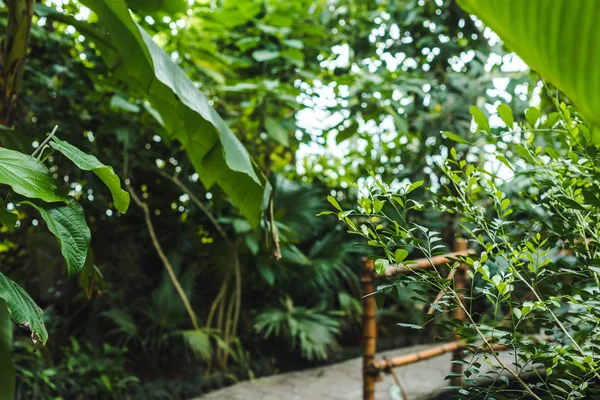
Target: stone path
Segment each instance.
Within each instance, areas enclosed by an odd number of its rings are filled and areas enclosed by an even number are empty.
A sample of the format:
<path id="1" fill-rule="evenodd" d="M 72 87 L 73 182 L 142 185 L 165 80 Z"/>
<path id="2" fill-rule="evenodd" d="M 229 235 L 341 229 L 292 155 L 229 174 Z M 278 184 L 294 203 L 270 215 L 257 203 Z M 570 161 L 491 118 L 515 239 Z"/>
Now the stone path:
<path id="1" fill-rule="evenodd" d="M 213 392 L 192 400 L 356 400 L 362 399 L 362 384 L 361 371 L 362 359 L 358 358 L 336 364 L 272 376 L 251 381 L 242 382 L 233 386 Z M 447 353 L 438 357 L 422 361 L 406 366 L 394 369 L 395 372 L 408 395 L 408 400 L 420 400 L 430 398 L 440 391 L 442 387 L 447 386 L 448 382 L 444 380 L 445 375 L 449 372 L 451 364 L 451 354 Z M 395 384 L 391 375 L 384 375 L 383 380 L 376 384 L 376 400 L 393 399 L 388 391 Z M 377 359 L 387 356 L 389 358 L 426 349 L 432 345 L 420 345 L 401 349 L 378 353 Z M 506 364 L 510 364 L 509 354 L 502 354 L 501 358 L 505 359 Z"/>

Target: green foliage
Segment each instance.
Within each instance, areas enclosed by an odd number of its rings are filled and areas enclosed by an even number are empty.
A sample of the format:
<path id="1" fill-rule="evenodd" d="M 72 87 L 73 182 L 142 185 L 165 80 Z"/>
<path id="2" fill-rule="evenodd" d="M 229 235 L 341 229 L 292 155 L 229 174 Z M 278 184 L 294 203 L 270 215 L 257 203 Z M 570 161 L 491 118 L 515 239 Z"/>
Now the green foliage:
<path id="1" fill-rule="evenodd" d="M 18 204 L 26 204 L 35 208 L 46 222 L 49 230 L 55 235 L 66 263 L 68 274 L 72 275 L 76 274 L 83 268 L 90 244 L 90 231 L 85 220 L 83 209 L 73 198 L 60 196 L 55 193 L 57 188 L 50 172 L 43 162 L 34 157 L 10 149 L 0 148 L 0 182 L 10 186 L 14 192 L 9 192 L 6 199 L 10 199 L 15 192 L 25 198 L 18 198 Z M 32 339 L 36 347 L 39 341 L 45 346 L 48 335 L 44 323 L 42 311 L 22 288 L 2 274 L 2 297 L 6 302 L 9 313 L 18 324 L 27 326 L 32 331 Z M 16 221 L 5 209 L 4 223 L 12 227 Z M 45 149 L 41 148 L 40 155 Z"/>
<path id="2" fill-rule="evenodd" d="M 10 196 L 5 205 L 10 220 L 19 217 L 13 232 L 3 232 L 0 254 L 4 272 L 25 287 L 45 310 L 51 344 L 21 387 L 37 388 L 21 398 L 74 397 L 90 385 L 89 396 L 103 398 L 128 394 L 135 398 L 189 398 L 239 379 L 312 365 L 320 358 L 337 359 L 337 344 L 357 346 L 360 310 L 359 261 L 366 253 L 334 225 L 333 218 L 317 218 L 328 194 L 343 211 L 359 194 L 349 184 L 367 179 L 365 170 L 393 184 L 424 181 L 409 194 L 407 218 L 452 237 L 457 220 L 436 210 L 419 211 L 436 194 L 424 189 L 448 183 L 443 171 L 434 161 L 453 153 L 485 165 L 489 146 L 503 141 L 504 133 L 490 120 L 491 136 L 482 129 L 472 133 L 469 106 L 476 103 L 487 116 L 497 101 L 510 95 L 515 122 L 521 125 L 527 103 L 522 92 L 534 89 L 539 77 L 533 74 L 505 72 L 504 61 L 492 61 L 505 53 L 453 1 L 337 2 L 248 0 L 207 2 L 135 1 L 112 1 L 89 0 L 91 13 L 75 0 L 48 7 L 37 3 L 21 95 L 14 120 L 19 135 L 0 129 L 0 142 L 6 147 L 28 154 L 36 133 L 58 124 L 67 142 L 121 171 L 149 208 L 158 239 L 176 269 L 200 321 L 207 321 L 222 284 L 227 284 L 222 309 L 226 311 L 239 301 L 239 327 L 225 344 L 221 338 L 236 313 L 214 313 L 223 331 L 208 328 L 193 331 L 152 247 L 140 208 L 121 216 L 118 202 L 101 182 L 55 151 L 58 141 L 40 157 L 57 183 L 56 196 L 68 193 L 82 205 L 93 237 L 94 256 L 88 255 L 77 282 L 66 278 L 54 239 L 39 227 L 36 212 Z M 130 374 L 119 370 L 108 373 L 112 387 L 122 388 L 108 394 L 99 374 L 67 375 L 61 367 L 69 335 L 104 344 L 123 350 L 115 359 L 143 381 L 133 387 L 116 384 Z M 403 303 L 382 309 L 381 333 L 398 337 L 397 320 L 420 323 L 415 316 L 420 308 L 406 307 L 417 283 L 390 292 Z M 265 183 L 260 168 L 273 187 L 272 202 L 263 222 L 258 220 Z M 229 370 L 210 376 L 200 376 L 218 368 L 215 355 L 225 352 L 230 361 Z M 376 258 L 411 259 L 410 248 L 397 248 Z M 379 199 L 368 205 L 373 212 L 387 213 L 393 202 Z M 59 374 L 71 380 L 62 392 L 51 391 L 45 382 L 60 382 Z M 504 95 L 494 94 L 494 78 L 510 78 Z M 274 317 L 257 336 L 255 324 L 265 312 Z M 105 357 L 82 346 L 82 352 L 104 364 Z M 281 325 L 280 335 L 263 336 L 267 328 Z M 328 328 L 311 337 L 311 329 L 321 322 Z M 511 152 L 497 152 L 515 169 Z M 110 192 L 123 194 L 116 179 Z M 279 233 L 279 244 L 269 231 L 275 227 Z M 419 340 L 427 340 L 429 331 L 420 331 Z M 302 352 L 302 335 L 310 349 Z"/>
<path id="3" fill-rule="evenodd" d="M 470 349 L 465 360 L 464 382 L 459 393 L 465 398 L 478 394 L 493 396 L 508 389 L 509 380 L 498 386 L 478 388 L 475 378 L 484 376 L 479 369 L 483 362 L 493 365 L 495 375 L 508 371 L 523 396 L 562 398 L 592 398 L 598 394 L 594 384 L 598 365 L 595 329 L 600 312 L 594 299 L 599 293 L 596 243 L 600 243 L 598 176 L 599 154 L 576 110 L 562 103 L 557 105 L 561 118 L 535 118 L 542 121 L 535 131 L 530 123 L 499 130 L 502 136 L 511 135 L 514 140 L 504 148 L 497 147 L 490 155 L 498 159 L 502 153 L 512 158 L 511 176 L 505 179 L 485 166 L 465 161 L 464 155 L 453 149 L 450 157 L 440 164 L 447 180 L 440 190 L 440 201 L 426 205 L 460 217 L 462 231 L 471 241 L 475 253 L 458 260 L 470 268 L 468 273 L 473 282 L 470 289 L 462 292 L 439 268 L 429 271 L 417 270 L 393 284 L 377 289 L 384 292 L 390 287 L 402 287 L 411 282 L 420 282 L 443 297 L 433 304 L 425 292 L 415 297 L 416 301 L 429 304 L 440 314 L 429 321 L 439 321 L 469 342 Z M 402 263 L 409 251 L 429 258 L 444 251 L 439 233 L 406 219 L 407 211 L 423 206 L 410 198 L 411 185 L 394 189 L 375 178 L 362 189 L 363 196 L 354 210 L 339 210 L 338 218 L 345 222 L 351 234 L 360 236 L 383 257 L 375 262 L 381 274 L 389 263 Z M 506 345 L 517 362 L 509 367 L 493 354 L 486 354 L 492 344 Z M 467 314 L 467 321 L 437 319 L 457 306 Z M 533 381 L 524 381 L 522 377 L 529 373 L 538 377 Z M 487 125 L 479 114 L 479 127 Z M 460 302 L 461 294 L 468 300 L 465 306 Z M 541 326 L 545 336 L 536 336 Z M 411 328 L 424 325 L 402 324 Z M 449 263 L 448 268 L 456 268 L 458 264 Z M 389 203 L 389 207 L 370 206 Z M 355 219 L 349 224 L 347 216 Z"/>
<path id="4" fill-rule="evenodd" d="M 206 97 L 189 78 L 132 18 L 124 1 L 112 2 L 101 0 L 88 0 L 82 2 L 94 11 L 104 32 L 100 37 L 92 36 L 108 68 L 121 80 L 129 85 L 132 91 L 147 98 L 165 130 L 165 140 L 176 139 L 181 142 L 206 188 L 218 184 L 240 211 L 253 225 L 257 224 L 262 209 L 265 187 L 255 170 L 249 155 L 246 150 L 223 120 L 211 106 Z M 83 34 L 88 34 L 90 28 L 84 28 Z"/>
<path id="5" fill-rule="evenodd" d="M 279 306 L 281 307 L 265 310 L 255 318 L 255 330 L 267 339 L 271 337 L 276 337 L 290 344 L 293 349 L 298 348 L 304 357 L 309 359 L 318 358 L 326 358 L 329 347 L 335 344 L 335 338 L 339 333 L 340 327 L 335 312 L 327 312 L 321 309 L 307 309 L 303 307 L 295 307 L 289 298 Z"/>
<path id="6" fill-rule="evenodd" d="M 39 199 L 46 202 L 61 202 L 65 200 L 56 194 L 56 185 L 47 167 L 39 160 L 31 156 L 12 150 L 4 148 L 0 148 L 0 183 L 10 186 L 17 193 L 26 197 Z"/>
<path id="7" fill-rule="evenodd" d="M 44 324 L 42 310 L 35 303 L 23 288 L 22 288 L 9 278 L 0 273 L 0 296 L 6 303 L 9 312 L 13 320 L 20 325 L 24 325 L 31 330 L 31 338 L 36 347 L 39 343 L 45 345 L 48 338 L 48 333 Z"/>
<path id="8" fill-rule="evenodd" d="M 53 365 L 44 352 L 34 352 L 28 344 L 21 342 L 16 343 L 15 356 L 17 375 L 17 388 L 14 400 L 23 400 L 33 398 L 43 400 L 53 400 L 57 398 L 92 399 L 124 399 L 126 392 L 136 384 L 138 380 L 126 371 L 126 348 L 118 348 L 105 343 L 100 345 L 96 345 L 85 341 L 81 341 L 71 338 L 70 342 L 61 348 L 59 361 Z"/>
<path id="9" fill-rule="evenodd" d="M 91 239 L 91 233 L 86 223 L 83 208 L 72 198 L 66 198 L 66 204 L 47 204 L 34 201 L 21 201 L 20 204 L 26 204 L 31 206 L 37 210 L 45 221 L 49 230 L 56 238 L 64 258 L 69 276 L 73 276 L 80 272 L 85 263 L 89 248 Z"/>
<path id="10" fill-rule="evenodd" d="M 539 72 L 544 79 L 551 82 L 569 97 L 589 121 L 594 145 L 600 141 L 600 135 L 595 128 L 600 125 L 597 93 L 600 80 L 595 64 L 595 59 L 600 52 L 600 48 L 594 39 L 599 35 L 598 27 L 592 15 L 597 5 L 592 1 L 579 1 L 575 7 L 568 0 L 563 0 L 549 4 L 543 0 L 538 0 L 523 2 L 516 0 L 504 1 L 500 3 L 490 0 L 462 0 L 458 2 L 469 12 L 476 15 L 502 38 L 510 49 L 514 51 L 532 68 Z M 579 43 L 591 43 L 583 51 Z M 563 63 L 557 60 L 570 60 Z"/>
<path id="11" fill-rule="evenodd" d="M 95 157 L 84 153 L 80 150 L 70 144 L 53 136 L 50 146 L 61 153 L 75 163 L 80 170 L 92 171 L 101 179 L 112 193 L 115 208 L 121 213 L 125 213 L 129 206 L 130 198 L 129 193 L 121 189 L 120 180 L 111 167 L 103 164 Z"/>

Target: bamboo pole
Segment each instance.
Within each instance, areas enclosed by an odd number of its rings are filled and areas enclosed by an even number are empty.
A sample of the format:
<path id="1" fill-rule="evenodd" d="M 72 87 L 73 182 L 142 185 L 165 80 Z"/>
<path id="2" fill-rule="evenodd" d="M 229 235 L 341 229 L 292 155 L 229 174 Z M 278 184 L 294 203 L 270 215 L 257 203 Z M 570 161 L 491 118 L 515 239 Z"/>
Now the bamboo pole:
<path id="1" fill-rule="evenodd" d="M 363 259 L 362 292 L 363 296 L 362 301 L 362 309 L 363 313 L 362 320 L 362 336 L 363 358 L 363 400 L 374 400 L 375 392 L 375 382 L 377 378 L 377 373 L 371 367 L 374 361 L 376 349 L 376 340 L 377 332 L 375 316 L 376 308 L 375 297 L 370 295 L 375 291 L 373 283 L 374 269 L 373 261 Z"/>
<path id="2" fill-rule="evenodd" d="M 414 264 L 406 265 L 390 265 L 386 270 L 384 274 L 380 275 L 388 277 L 400 274 L 407 273 L 417 269 L 424 269 L 431 268 L 432 266 L 444 266 L 453 261 L 449 258 L 466 257 L 473 252 L 466 249 L 466 240 L 464 250 L 457 251 L 437 256 L 432 257 L 431 260 L 425 258 L 414 260 Z"/>
<path id="3" fill-rule="evenodd" d="M 455 341 L 421 351 L 396 357 L 386 360 L 373 362 L 371 365 L 372 370 L 384 372 L 395 368 L 411 364 L 420 361 L 436 357 L 449 352 L 461 351 L 469 347 L 469 346 L 459 341 Z M 497 344 L 492 346 L 495 351 L 506 350 L 507 346 Z"/>
<path id="4" fill-rule="evenodd" d="M 461 302 L 466 305 L 465 299 L 463 294 L 466 284 L 465 285 L 466 272 L 464 268 L 457 268 L 454 277 L 454 291 L 458 293 Z M 463 368 L 462 364 L 456 363 L 451 363 L 451 372 L 455 374 L 461 374 L 453 376 L 450 382 L 452 386 L 461 386 L 462 382 L 462 376 Z M 466 240 L 459 238 L 455 239 L 455 251 L 460 252 L 468 252 L 468 244 Z M 466 318 L 466 315 L 462 307 L 457 307 L 453 313 L 453 317 L 463 322 Z M 452 359 L 458 359 L 462 358 L 461 349 L 455 349 L 453 352 Z M 462 339 L 455 334 L 455 340 L 459 340 Z"/>

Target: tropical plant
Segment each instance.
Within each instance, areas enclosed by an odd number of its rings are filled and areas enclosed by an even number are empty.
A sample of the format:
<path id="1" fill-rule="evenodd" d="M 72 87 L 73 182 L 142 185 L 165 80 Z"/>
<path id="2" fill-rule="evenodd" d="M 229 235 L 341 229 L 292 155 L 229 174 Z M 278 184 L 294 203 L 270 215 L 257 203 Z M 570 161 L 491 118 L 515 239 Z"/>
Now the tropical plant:
<path id="1" fill-rule="evenodd" d="M 29 206 L 35 209 L 46 223 L 49 230 L 56 238 L 65 262 L 69 276 L 74 276 L 84 268 L 88 255 L 91 237 L 82 208 L 73 197 L 57 195 L 57 188 L 51 173 L 42 160 L 44 150 L 57 151 L 72 161 L 82 170 L 92 171 L 105 183 L 112 193 L 115 206 L 122 213 L 126 212 L 129 204 L 129 194 L 122 190 L 119 179 L 110 167 L 103 164 L 95 157 L 84 153 L 70 144 L 55 137 L 56 128 L 30 155 L 5 147 L 0 150 L 0 182 L 10 187 L 4 196 L 1 223 L 9 229 L 13 229 L 17 223 L 17 214 L 13 211 L 16 207 Z M 0 274 L 0 297 L 6 303 L 2 305 L 0 312 L 8 312 L 16 323 L 25 326 L 31 330 L 31 337 L 34 345 L 45 345 L 48 335 L 44 322 L 42 311 L 25 291 L 7 276 Z M 9 348 L 3 351 L 5 356 L 2 360 L 7 371 L 12 368 Z M 11 345 L 10 325 L 4 328 L 6 336 L 6 345 Z M 6 382 L 8 399 L 12 397 L 14 383 Z M 7 374 L 7 381 L 15 380 Z"/>
<path id="2" fill-rule="evenodd" d="M 532 110 L 528 111 L 529 122 L 516 125 L 509 109 L 500 107 L 500 116 L 507 123 L 505 128 L 492 128 L 480 110 L 472 110 L 479 129 L 512 138 L 505 149 L 491 154 L 513 175 L 506 179 L 481 166 L 465 161 L 455 149 L 441 166 L 448 179 L 437 207 L 442 211 L 456 214 L 461 218 L 463 231 L 474 244 L 474 253 L 447 265 L 453 270 L 467 264 L 473 284 L 466 290 L 456 287 L 455 280 L 439 269 L 428 272 L 419 270 L 393 284 L 379 287 L 378 292 L 385 293 L 416 280 L 442 295 L 436 302 L 419 294 L 416 300 L 430 306 L 443 316 L 458 308 L 467 316 L 465 324 L 451 318 L 444 323 L 469 343 L 467 360 L 458 362 L 466 364 L 465 378 L 458 392 L 468 397 L 476 393 L 494 396 L 506 390 L 509 381 L 502 373 L 517 381 L 523 394 L 535 398 L 590 398 L 598 393 L 592 383 L 597 377 L 596 332 L 598 280 L 596 247 L 598 230 L 597 156 L 597 151 L 583 132 L 587 130 L 574 109 L 561 104 L 557 113 L 542 119 Z M 421 182 L 394 189 L 375 178 L 363 190 L 358 209 L 344 211 L 332 197 L 331 202 L 338 210 L 338 218 L 346 222 L 350 233 L 362 237 L 383 256 L 376 257 L 375 267 L 380 274 L 392 263 L 410 268 L 407 258 L 410 253 L 422 254 L 429 260 L 444 249 L 439 234 L 407 219 L 406 211 L 422 206 L 408 196 Z M 479 388 L 476 379 L 483 361 L 493 366 L 497 385 Z M 504 345 L 515 357 L 514 365 L 509 365 L 496 355 L 493 345 Z M 525 183 L 525 189 L 507 197 L 506 188 Z M 575 257 L 575 263 L 568 263 L 565 254 Z M 554 140 L 554 147 L 543 146 L 550 139 Z M 543 327 L 544 337 L 537 336 L 539 327 Z M 502 154 L 513 154 L 510 163 Z M 485 310 L 489 317 L 477 317 Z"/>
<path id="3" fill-rule="evenodd" d="M 255 329 L 267 339 L 273 337 L 279 338 L 290 344 L 293 349 L 299 349 L 304 357 L 309 359 L 318 358 L 326 358 L 328 349 L 331 345 L 335 344 L 335 338 L 339 333 L 340 327 L 335 312 L 327 312 L 323 309 L 307 309 L 303 307 L 295 307 L 290 298 L 283 300 L 280 307 L 266 310 L 256 317 Z"/>

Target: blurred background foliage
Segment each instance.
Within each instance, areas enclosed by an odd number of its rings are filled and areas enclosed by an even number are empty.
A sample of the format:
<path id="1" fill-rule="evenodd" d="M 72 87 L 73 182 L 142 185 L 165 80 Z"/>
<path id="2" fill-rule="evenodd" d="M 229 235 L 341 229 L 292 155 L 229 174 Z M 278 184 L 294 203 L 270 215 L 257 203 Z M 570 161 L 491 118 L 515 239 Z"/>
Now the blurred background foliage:
<path id="1" fill-rule="evenodd" d="M 33 214 L 19 214 L 20 226 L 13 232 L 1 231 L 0 258 L 4 269 L 33 295 L 45 311 L 50 340 L 47 347 L 33 354 L 27 343 L 27 332 L 18 332 L 15 350 L 19 399 L 98 398 L 185 399 L 239 380 L 346 358 L 358 354 L 360 307 L 359 269 L 365 249 L 355 245 L 333 218 L 315 216 L 329 207 L 325 196 L 334 195 L 341 203 L 353 201 L 357 195 L 353 183 L 370 178 L 369 172 L 388 182 L 426 181 L 413 198 L 429 199 L 442 178 L 434 160 L 446 156 L 453 143 L 442 131 L 469 137 L 471 105 L 508 103 L 516 115 L 522 115 L 533 93 L 544 106 L 537 77 L 503 49 L 497 37 L 449 0 L 271 0 L 127 1 L 137 21 L 201 89 L 247 149 L 273 187 L 273 204 L 270 216 L 279 234 L 279 244 L 269 238 L 264 223 L 255 231 L 219 189 L 205 190 L 180 145 L 166 140 L 149 104 L 131 95 L 126 83 L 116 80 L 100 57 L 96 46 L 74 27 L 47 17 L 42 5 L 94 22 L 94 13 L 75 0 L 38 3 L 15 126 L 31 144 L 57 124 L 61 137 L 110 164 L 124 177 L 130 177 L 138 193 L 148 203 L 159 241 L 189 297 L 202 329 L 194 331 L 152 245 L 141 208 L 134 207 L 125 215 L 104 206 L 112 200 L 98 182 L 69 164 L 50 160 L 55 178 L 83 204 L 92 233 L 95 265 L 88 266 L 79 279 L 67 280 L 54 241 Z M 380 311 L 384 346 L 408 345 L 415 341 L 394 325 L 399 320 L 410 322 L 419 311 L 395 305 Z M 449 245 L 456 232 L 456 220 L 430 211 L 411 216 L 426 226 L 442 229 Z M 472 136 L 459 154 L 485 162 L 486 147 L 499 145 Z M 429 331 L 417 340 L 431 340 L 437 332 Z"/>

